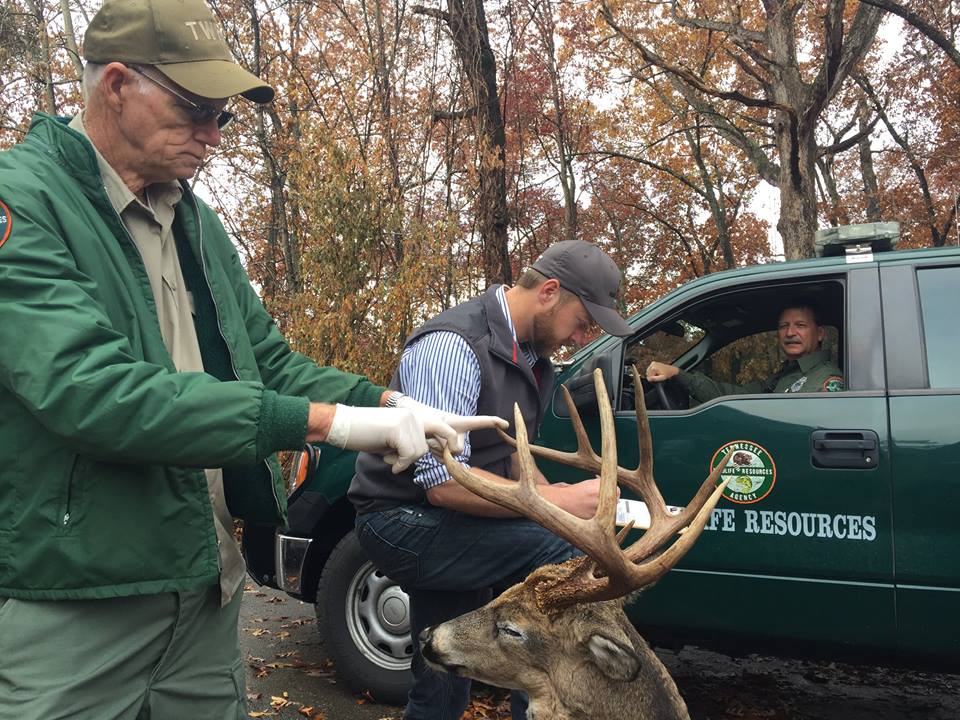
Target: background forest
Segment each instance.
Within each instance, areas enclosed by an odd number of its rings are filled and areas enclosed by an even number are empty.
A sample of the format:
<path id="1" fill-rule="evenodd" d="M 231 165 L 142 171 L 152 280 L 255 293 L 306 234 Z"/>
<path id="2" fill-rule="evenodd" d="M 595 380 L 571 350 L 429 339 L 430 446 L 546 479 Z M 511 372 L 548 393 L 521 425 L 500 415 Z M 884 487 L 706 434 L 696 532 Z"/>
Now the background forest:
<path id="1" fill-rule="evenodd" d="M 276 101 L 263 108 L 238 101 L 239 116 L 197 177 L 199 193 L 218 208 L 270 312 L 296 348 L 319 360 L 386 381 L 406 333 L 430 315 L 475 294 L 491 282 L 509 282 L 549 244 L 573 236 L 598 242 L 627 270 L 626 309 L 637 309 L 688 279 L 723 268 L 813 255 L 813 232 L 821 226 L 898 219 L 906 247 L 957 243 L 956 211 L 960 189 L 960 58 L 955 47 L 960 11 L 953 0 L 764 2 L 601 0 L 448 0 L 438 5 L 412 5 L 403 0 L 212 0 L 211 4 L 239 61 L 277 88 Z M 35 111 L 71 116 L 79 108 L 79 42 L 99 0 L 0 0 L 0 147 L 22 140 Z"/>

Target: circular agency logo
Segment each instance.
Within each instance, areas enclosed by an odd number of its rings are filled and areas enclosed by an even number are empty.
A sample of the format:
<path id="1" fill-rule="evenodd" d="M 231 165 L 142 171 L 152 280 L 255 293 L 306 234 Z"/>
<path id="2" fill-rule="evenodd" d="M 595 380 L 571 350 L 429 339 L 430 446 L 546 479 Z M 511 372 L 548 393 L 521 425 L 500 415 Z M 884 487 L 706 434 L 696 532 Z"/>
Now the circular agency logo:
<path id="1" fill-rule="evenodd" d="M 733 502 L 743 504 L 755 503 L 766 497 L 772 490 L 776 480 L 776 466 L 773 459 L 765 448 L 751 441 L 737 440 L 726 444 L 719 448 L 711 459 L 710 466 L 711 472 L 730 454 L 730 458 L 721 475 L 721 479 L 728 481 L 723 496 Z"/>
<path id="2" fill-rule="evenodd" d="M 12 218 L 11 213 L 7 205 L 2 201 L 0 201 L 0 247 L 8 240 L 12 227 Z"/>

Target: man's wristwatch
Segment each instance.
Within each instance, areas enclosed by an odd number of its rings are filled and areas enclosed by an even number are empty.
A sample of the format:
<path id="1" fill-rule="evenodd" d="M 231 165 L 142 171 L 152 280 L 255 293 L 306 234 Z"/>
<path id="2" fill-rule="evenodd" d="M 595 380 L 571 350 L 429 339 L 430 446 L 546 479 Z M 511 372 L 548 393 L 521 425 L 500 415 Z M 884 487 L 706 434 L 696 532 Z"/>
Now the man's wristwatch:
<path id="1" fill-rule="evenodd" d="M 399 402 L 405 395 L 399 392 L 392 392 L 388 397 L 388 398 L 384 405 L 385 408 L 394 408 L 398 407 Z"/>

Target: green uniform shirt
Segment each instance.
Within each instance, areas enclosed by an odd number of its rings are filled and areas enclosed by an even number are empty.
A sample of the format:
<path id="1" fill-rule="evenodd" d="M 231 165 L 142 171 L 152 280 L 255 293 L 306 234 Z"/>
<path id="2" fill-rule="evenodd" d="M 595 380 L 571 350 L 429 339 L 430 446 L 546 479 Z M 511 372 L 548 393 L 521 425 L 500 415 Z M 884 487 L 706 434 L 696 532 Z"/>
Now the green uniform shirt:
<path id="1" fill-rule="evenodd" d="M 796 360 L 788 360 L 775 375 L 762 382 L 758 381 L 740 385 L 715 381 L 700 373 L 681 371 L 676 378 L 688 391 L 691 397 L 701 403 L 723 395 L 771 392 L 779 393 L 814 392 L 836 392 L 844 389 L 844 379 L 841 371 L 830 362 L 829 351 L 819 350 L 805 355 Z"/>

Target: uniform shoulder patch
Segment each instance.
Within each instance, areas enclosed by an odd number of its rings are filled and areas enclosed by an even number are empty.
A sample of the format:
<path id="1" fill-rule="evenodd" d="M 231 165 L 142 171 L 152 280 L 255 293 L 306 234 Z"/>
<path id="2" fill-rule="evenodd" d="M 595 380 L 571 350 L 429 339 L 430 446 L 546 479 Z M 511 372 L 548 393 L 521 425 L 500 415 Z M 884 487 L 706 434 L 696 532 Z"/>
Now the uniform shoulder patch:
<path id="1" fill-rule="evenodd" d="M 8 206 L 0 199 L 0 247 L 2 247 L 9 237 L 12 229 L 12 215 Z"/>
<path id="2" fill-rule="evenodd" d="M 831 375 L 824 379 L 821 389 L 821 391 L 830 392 L 836 392 L 844 390 L 844 380 L 842 376 L 838 375 Z"/>

